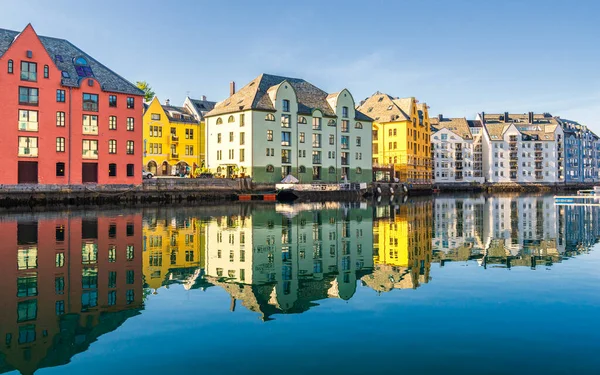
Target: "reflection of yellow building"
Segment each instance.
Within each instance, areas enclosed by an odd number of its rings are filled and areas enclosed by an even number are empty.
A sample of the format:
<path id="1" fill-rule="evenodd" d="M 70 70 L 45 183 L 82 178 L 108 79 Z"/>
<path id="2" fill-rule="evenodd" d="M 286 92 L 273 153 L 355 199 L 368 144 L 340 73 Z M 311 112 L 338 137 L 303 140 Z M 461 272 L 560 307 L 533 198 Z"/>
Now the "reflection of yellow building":
<path id="1" fill-rule="evenodd" d="M 373 163 L 376 168 L 393 168 L 395 176 L 403 182 L 409 181 L 431 183 L 432 173 L 431 162 L 430 139 L 431 132 L 427 104 L 417 104 L 416 98 L 394 98 L 386 94 L 377 92 L 366 100 L 358 109 L 373 119 Z M 377 176 L 378 180 L 384 176 Z"/>
<path id="2" fill-rule="evenodd" d="M 385 219 L 375 222 L 373 227 L 374 251 L 374 273 L 366 276 L 361 280 L 377 291 L 388 291 L 392 289 L 398 289 L 417 288 L 420 284 L 428 282 L 432 253 L 431 241 L 432 213 L 432 201 L 419 199 L 400 206 L 394 211 L 389 219 Z"/>
<path id="3" fill-rule="evenodd" d="M 143 160 L 144 169 L 156 176 L 171 175 L 185 171 L 187 166 L 194 172 L 196 167 L 200 167 L 205 157 L 205 145 L 204 124 L 199 121 L 188 108 L 160 104 L 159 100 L 155 97 L 149 105 L 144 114 L 143 119 L 144 154 Z"/>
<path id="4" fill-rule="evenodd" d="M 174 283 L 182 283 L 187 289 L 191 288 L 201 272 L 201 268 L 204 264 L 205 244 L 204 225 L 202 221 L 189 217 L 182 220 L 175 218 L 168 220 L 152 220 L 145 223 L 143 228 L 144 236 L 143 271 L 146 287 L 156 290 L 162 286 Z"/>

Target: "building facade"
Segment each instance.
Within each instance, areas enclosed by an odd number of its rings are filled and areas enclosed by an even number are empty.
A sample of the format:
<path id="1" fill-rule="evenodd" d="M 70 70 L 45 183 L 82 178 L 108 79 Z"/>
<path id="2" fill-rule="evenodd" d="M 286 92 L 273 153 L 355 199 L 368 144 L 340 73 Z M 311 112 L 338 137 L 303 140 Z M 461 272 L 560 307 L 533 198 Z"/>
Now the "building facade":
<path id="1" fill-rule="evenodd" d="M 32 183 L 65 185 L 87 183 L 110 184 L 141 184 L 143 92 L 127 81 L 66 40 L 39 36 L 29 24 L 22 32 L 0 29 L 0 117 L 6 120 L 3 137 L 0 141 L 0 157 L 4 162 L 4 166 L 0 171 L 0 184 Z"/>
<path id="2" fill-rule="evenodd" d="M 599 137 L 585 126 L 573 121 L 563 119 L 559 119 L 564 132 L 564 145 L 565 153 L 564 157 L 565 163 L 565 177 L 567 183 L 595 182 L 600 180 L 598 165 L 600 160 L 600 146 Z"/>
<path id="3" fill-rule="evenodd" d="M 483 168 L 483 133 L 480 121 L 469 121 L 464 118 L 444 118 L 442 114 L 431 120 L 433 134 L 432 138 L 433 179 L 435 183 L 484 183 Z"/>
<path id="4" fill-rule="evenodd" d="M 393 171 L 393 177 L 376 173 L 375 180 L 398 178 L 401 182 L 418 183 L 431 183 L 432 174 L 431 163 L 431 131 L 427 105 L 423 104 L 418 104 L 416 98 L 409 98 L 399 99 L 383 93 L 377 92 L 359 105 L 358 110 L 373 118 L 373 164 L 376 169 L 383 171 Z"/>
<path id="5" fill-rule="evenodd" d="M 354 99 L 347 89 L 330 95 L 302 79 L 298 79 L 262 74 L 236 93 L 233 82 L 230 97 L 219 103 L 205 115 L 207 131 L 206 151 L 208 168 L 218 176 L 252 176 L 255 182 L 274 183 L 291 174 L 303 183 L 318 182 L 339 182 L 346 178 L 351 182 L 371 182 L 371 119 L 355 109 Z"/>
<path id="6" fill-rule="evenodd" d="M 205 158 L 204 150 L 205 146 L 205 135 L 204 126 L 187 107 L 181 107 L 171 106 L 168 100 L 165 104 L 161 104 L 158 98 L 154 97 L 144 113 L 143 119 L 144 139 L 144 169 L 156 176 L 165 176 L 194 174 L 197 168 L 203 165 Z"/>

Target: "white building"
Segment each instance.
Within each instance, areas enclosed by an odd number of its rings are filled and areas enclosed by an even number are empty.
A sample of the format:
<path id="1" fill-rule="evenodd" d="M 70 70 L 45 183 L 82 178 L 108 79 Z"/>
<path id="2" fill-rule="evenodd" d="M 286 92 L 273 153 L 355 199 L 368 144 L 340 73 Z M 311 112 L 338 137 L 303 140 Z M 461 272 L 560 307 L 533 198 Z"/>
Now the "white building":
<path id="1" fill-rule="evenodd" d="M 434 132 L 431 137 L 432 146 L 433 174 L 435 183 L 484 183 L 482 155 L 482 130 L 480 121 L 468 121 L 464 118 L 445 118 L 441 115 L 430 120 Z"/>
<path id="2" fill-rule="evenodd" d="M 346 176 L 350 182 L 370 182 L 372 178 L 372 119 L 355 109 L 355 101 L 349 91 L 345 89 L 333 94 L 329 94 L 302 79 L 298 79 L 262 74 L 237 92 L 232 82 L 230 97 L 219 103 L 205 115 L 207 131 L 206 144 L 207 165 L 212 172 L 222 176 L 242 175 L 252 176 L 255 182 L 277 183 L 290 173 L 302 182 L 320 181 L 325 182 L 339 182 Z"/>

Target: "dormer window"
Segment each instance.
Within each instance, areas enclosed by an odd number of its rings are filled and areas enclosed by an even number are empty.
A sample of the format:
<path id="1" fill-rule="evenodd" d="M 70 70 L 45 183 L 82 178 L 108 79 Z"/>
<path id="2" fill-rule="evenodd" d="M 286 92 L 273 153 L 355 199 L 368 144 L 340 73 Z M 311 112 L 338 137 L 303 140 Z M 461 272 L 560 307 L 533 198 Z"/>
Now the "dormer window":
<path id="1" fill-rule="evenodd" d="M 228 123 L 232 123 L 236 121 L 235 120 L 234 116 L 230 115 L 232 116 L 229 116 L 228 121 Z"/>
<path id="2" fill-rule="evenodd" d="M 83 57 L 76 57 L 78 58 L 74 58 L 73 62 L 75 66 L 75 69 L 79 77 L 93 77 L 93 73 L 90 66 L 89 65 L 87 60 Z"/>
<path id="3" fill-rule="evenodd" d="M 68 79 L 70 78 L 70 74 L 66 71 L 62 71 L 61 75 L 63 76 L 61 77 Z"/>

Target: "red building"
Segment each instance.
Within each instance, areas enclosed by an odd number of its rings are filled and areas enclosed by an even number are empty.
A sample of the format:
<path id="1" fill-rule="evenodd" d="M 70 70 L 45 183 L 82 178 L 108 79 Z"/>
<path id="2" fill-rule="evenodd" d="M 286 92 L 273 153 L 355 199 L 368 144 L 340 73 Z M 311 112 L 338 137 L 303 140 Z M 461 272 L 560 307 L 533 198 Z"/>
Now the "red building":
<path id="1" fill-rule="evenodd" d="M 111 184 L 141 184 L 143 94 L 137 87 L 109 69 L 66 40 L 37 35 L 30 24 L 21 32 L 0 29 L 0 117 L 3 121 L 3 133 L 0 139 L 0 159 L 4 161 L 0 172 L 0 184 L 6 185 L 24 183 L 55 184 L 77 184 L 88 183 Z"/>
<path id="2" fill-rule="evenodd" d="M 0 305 L 0 374 L 17 369 L 24 374 L 33 374 L 37 369 L 67 364 L 73 355 L 84 351 L 100 336 L 116 329 L 129 318 L 138 314 L 143 307 L 142 238 L 142 215 L 125 213 L 119 216 L 81 216 L 77 214 L 44 214 L 42 219 L 34 216 L 17 220 L 4 219 L 0 221 Z"/>

